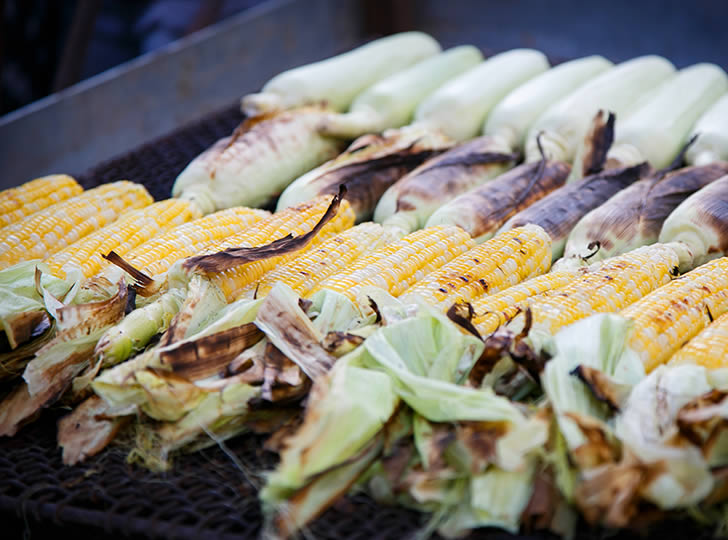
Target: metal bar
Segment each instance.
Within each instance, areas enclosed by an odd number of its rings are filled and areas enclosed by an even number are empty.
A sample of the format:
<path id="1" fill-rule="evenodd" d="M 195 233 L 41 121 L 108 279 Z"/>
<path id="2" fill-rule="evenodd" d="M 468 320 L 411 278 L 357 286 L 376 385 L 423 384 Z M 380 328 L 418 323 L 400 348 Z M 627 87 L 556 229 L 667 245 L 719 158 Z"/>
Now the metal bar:
<path id="1" fill-rule="evenodd" d="M 272 76 L 288 68 L 332 55 L 355 46 L 363 39 L 358 0 L 272 0 L 183 39 L 161 50 L 143 56 L 0 118 L 0 188 L 12 187 L 40 175 L 56 172 L 78 174 L 101 161 L 120 154 L 234 102 L 244 93 L 255 91 Z"/>

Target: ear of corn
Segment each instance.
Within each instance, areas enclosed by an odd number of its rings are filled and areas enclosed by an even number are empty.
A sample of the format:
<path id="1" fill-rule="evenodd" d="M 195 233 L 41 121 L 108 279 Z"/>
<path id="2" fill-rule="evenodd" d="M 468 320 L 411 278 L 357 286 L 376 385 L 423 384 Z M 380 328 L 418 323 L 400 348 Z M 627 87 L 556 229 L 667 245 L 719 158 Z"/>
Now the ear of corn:
<path id="1" fill-rule="evenodd" d="M 625 117 L 619 118 L 616 124 L 615 141 L 608 154 L 608 162 L 616 166 L 632 165 L 647 160 L 653 167 L 660 168 L 667 167 L 685 143 L 692 127 L 704 112 L 723 94 L 728 90 L 728 77 L 722 69 L 713 64 L 696 64 L 680 71 L 657 88 L 649 100 L 641 107 Z"/>
<path id="2" fill-rule="evenodd" d="M 25 260 L 40 259 L 45 258 L 114 221 L 126 211 L 145 207 L 154 201 L 143 186 L 126 181 L 120 181 L 95 188 L 52 206 L 43 211 L 32 214 L 0 230 L 0 268 L 4 268 Z"/>
<path id="3" fill-rule="evenodd" d="M 457 302 L 469 302 L 482 295 L 496 293 L 531 277 L 548 272 L 551 262 L 550 237 L 540 226 L 529 225 L 505 232 L 486 242 L 473 248 L 436 270 L 417 282 L 404 293 L 404 299 L 420 297 L 428 304 L 445 310 Z"/>
<path id="4" fill-rule="evenodd" d="M 307 250 L 285 264 L 280 264 L 263 276 L 259 281 L 251 283 L 239 296 L 248 297 L 265 297 L 276 283 L 284 283 L 300 296 L 306 298 L 316 285 L 334 274 L 344 271 L 361 256 L 397 239 L 397 235 L 393 231 L 385 229 L 374 223 L 363 223 L 334 236 Z"/>
<path id="5" fill-rule="evenodd" d="M 83 189 L 71 176 L 61 174 L 42 177 L 28 182 L 16 188 L 7 189 L 0 192 L 0 227 L 4 227 L 38 211 L 82 193 Z"/>
<path id="6" fill-rule="evenodd" d="M 583 271 L 573 269 L 569 270 L 554 271 L 528 279 L 516 285 L 509 287 L 494 294 L 486 294 L 479 297 L 472 302 L 472 306 L 474 313 L 472 323 L 482 336 L 486 337 L 502 326 L 509 322 L 522 311 L 525 302 L 539 295 L 557 290 L 575 280 Z"/>
<path id="7" fill-rule="evenodd" d="M 430 272 L 442 266 L 473 247 L 474 243 L 467 233 L 454 226 L 440 226 L 421 230 L 407 235 L 400 240 L 390 243 L 375 251 L 358 258 L 346 271 L 335 275 L 323 281 L 312 290 L 310 294 L 324 289 L 342 294 L 352 301 L 356 301 L 358 292 L 367 287 L 378 287 L 395 296 L 400 295 L 413 284 L 423 278 Z"/>
<path id="8" fill-rule="evenodd" d="M 320 107 L 307 107 L 247 120 L 236 129 L 231 136 L 223 138 L 193 160 L 180 174 L 175 181 L 172 191 L 173 196 L 193 200 L 205 214 L 221 209 L 237 206 L 261 207 L 282 191 L 295 178 L 337 155 L 344 148 L 344 142 L 321 134 L 319 128 L 326 111 Z"/>
<path id="9" fill-rule="evenodd" d="M 555 161 L 547 161 L 543 163 L 531 163 L 523 164 L 501 175 L 493 180 L 464 193 L 437 209 L 427 221 L 427 225 L 453 224 L 462 228 L 478 242 L 482 242 L 493 237 L 501 226 L 512 216 L 525 209 L 563 186 L 571 169 L 567 163 Z"/>
<path id="10" fill-rule="evenodd" d="M 242 110 L 248 116 L 255 116 L 277 110 L 324 102 L 333 110 L 343 111 L 348 108 L 357 95 L 376 82 L 439 52 L 441 47 L 432 37 L 421 32 L 406 32 L 379 39 L 350 51 L 324 60 L 292 69 L 279 74 L 265 84 L 260 94 L 247 95 L 242 100 Z"/>
<path id="11" fill-rule="evenodd" d="M 724 313 L 714 320 L 704 329 L 678 350 L 669 360 L 669 365 L 688 364 L 700 365 L 710 369 L 715 369 L 727 367 L 728 361 L 728 313 Z"/>
<path id="12" fill-rule="evenodd" d="M 189 201 L 171 199 L 155 203 L 144 208 L 128 212 L 109 225 L 87 236 L 56 253 L 45 261 L 52 273 L 60 277 L 65 277 L 67 271 L 73 268 L 80 269 L 84 277 L 90 277 L 99 272 L 105 262 L 102 257 L 112 250 L 122 256 L 140 244 L 183 223 L 200 216 L 199 210 Z"/>
<path id="13" fill-rule="evenodd" d="M 531 312 L 534 329 L 553 335 L 562 328 L 576 321 L 590 316 L 596 313 L 615 312 L 627 307 L 644 297 L 659 287 L 669 282 L 676 273 L 679 259 L 679 246 L 657 244 L 644 247 L 608 260 L 592 271 L 590 271 L 551 294 L 534 297 L 528 304 Z M 519 316 L 511 324 L 519 326 L 524 318 Z"/>
<path id="14" fill-rule="evenodd" d="M 446 51 L 418 63 L 377 83 L 357 96 L 346 115 L 329 115 L 321 126 L 325 133 L 339 137 L 353 138 L 367 133 L 383 131 L 388 128 L 397 128 L 409 123 L 416 108 L 420 102 L 444 83 L 470 69 L 482 61 L 482 55 L 477 48 L 470 46 L 460 46 Z"/>
<path id="15" fill-rule="evenodd" d="M 455 140 L 462 141 L 475 137 L 481 130 L 485 119 L 494 106 L 513 89 L 549 68 L 548 60 L 541 52 L 530 49 L 517 49 L 494 55 L 481 64 L 444 85 L 420 104 L 415 113 L 416 123 L 439 129 Z"/>
<path id="16" fill-rule="evenodd" d="M 554 260 L 558 259 L 563 253 L 567 238 L 575 224 L 588 212 L 606 202 L 610 197 L 647 174 L 648 168 L 647 163 L 637 166 L 606 171 L 588 177 L 580 181 L 571 183 L 553 191 L 537 202 L 513 216 L 501 227 L 500 232 L 531 223 L 539 225 L 548 232 L 552 240 L 552 253 Z"/>
<path id="17" fill-rule="evenodd" d="M 410 232 L 423 227 L 430 216 L 438 207 L 459 194 L 487 182 L 514 164 L 517 158 L 517 154 L 510 153 L 510 149 L 488 136 L 483 136 L 457 146 L 427 161 L 392 185 L 380 199 L 375 210 L 374 219 L 381 223 L 399 228 L 405 232 Z"/>
<path id="18" fill-rule="evenodd" d="M 724 176 L 685 199 L 665 220 L 659 235 L 659 241 L 663 243 L 674 242 L 684 242 L 694 254 L 693 265 L 698 265 L 704 262 L 724 255 L 728 249 L 728 176 Z M 693 266 L 688 267 L 683 265 L 681 271 L 690 270 Z"/>
<path id="19" fill-rule="evenodd" d="M 172 265 L 179 260 L 195 255 L 211 244 L 220 243 L 237 234 L 247 231 L 257 223 L 270 216 L 268 211 L 244 207 L 236 207 L 216 212 L 201 218 L 179 225 L 127 252 L 124 258 L 132 266 L 152 277 L 160 276 L 168 271 Z"/>
<path id="20" fill-rule="evenodd" d="M 615 113 L 619 119 L 640 107 L 640 99 L 649 94 L 651 90 L 672 75 L 675 70 L 671 63 L 665 59 L 657 56 L 644 56 L 621 63 L 593 78 L 573 92 L 551 106 L 536 121 L 529 132 L 525 145 L 527 161 L 535 161 L 542 158 L 535 138 L 543 131 L 542 142 L 545 152 L 549 159 L 571 162 L 574 158 L 592 119 L 600 109 Z"/>
<path id="21" fill-rule="evenodd" d="M 697 134 L 697 138 L 688 149 L 685 156 L 687 163 L 694 165 L 706 165 L 721 160 L 728 160 L 728 95 L 724 95 L 713 104 L 697 121 L 691 132 L 691 138 Z"/>
<path id="22" fill-rule="evenodd" d="M 496 138 L 505 143 L 508 148 L 519 149 L 523 147 L 528 130 L 536 120 L 547 108 L 575 90 L 589 80 L 600 74 L 612 66 L 611 62 L 600 56 L 595 55 L 562 63 L 536 76 L 517 87 L 499 102 L 487 116 L 483 129 L 483 134 Z"/>
<path id="23" fill-rule="evenodd" d="M 728 163 L 722 162 L 699 167 L 689 167 L 669 173 L 663 177 L 651 177 L 637 182 L 618 192 L 603 204 L 586 214 L 574 227 L 569 235 L 564 252 L 564 258 L 589 256 L 589 261 L 594 262 L 656 242 L 663 224 L 672 211 L 684 200 L 692 194 L 728 173 Z M 668 243 L 677 239 L 667 239 Z"/>
<path id="24" fill-rule="evenodd" d="M 728 258 L 722 257 L 698 267 L 677 279 L 663 286 L 621 311 L 620 315 L 633 321 L 634 325 L 628 344 L 631 349 L 637 353 L 647 372 L 666 362 L 680 347 L 694 337 L 714 319 L 719 317 L 728 311 Z"/>

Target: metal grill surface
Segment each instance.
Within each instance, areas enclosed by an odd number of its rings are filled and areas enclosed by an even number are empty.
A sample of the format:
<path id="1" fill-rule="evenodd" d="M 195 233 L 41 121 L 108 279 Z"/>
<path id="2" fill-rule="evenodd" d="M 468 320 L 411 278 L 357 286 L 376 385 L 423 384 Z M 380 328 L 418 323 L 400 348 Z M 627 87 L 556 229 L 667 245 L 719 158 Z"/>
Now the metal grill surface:
<path id="1" fill-rule="evenodd" d="M 244 435 L 198 453 L 179 457 L 170 473 L 154 473 L 127 463 L 125 447 L 116 444 L 81 465 L 64 466 L 56 442 L 56 422 L 66 411 L 56 408 L 44 412 L 40 420 L 24 428 L 13 438 L 0 438 L 0 538 L 57 538 L 61 535 L 72 535 L 89 540 L 98 538 L 163 539 L 218 540 L 260 537 L 263 520 L 257 494 L 263 472 L 274 465 L 274 456 L 262 450 L 263 437 L 255 435 Z M 174 179 L 189 161 L 218 139 L 229 134 L 243 119 L 236 104 L 123 156 L 101 164 L 78 179 L 87 188 L 106 182 L 127 179 L 144 184 L 156 199 L 168 198 Z M 411 537 L 426 522 L 426 516 L 405 509 L 378 505 L 364 495 L 345 497 L 308 528 L 304 537 L 320 539 L 398 539 Z M 710 531 L 699 530 L 683 521 L 660 524 L 653 532 L 655 537 L 700 539 L 711 537 Z M 472 539 L 516 538 L 496 530 L 480 530 L 470 535 Z M 593 539 L 604 537 L 602 531 L 591 531 L 582 526 L 576 538 Z M 638 537 L 624 532 L 617 536 L 624 540 Z M 521 538 L 548 538 L 542 535 Z"/>

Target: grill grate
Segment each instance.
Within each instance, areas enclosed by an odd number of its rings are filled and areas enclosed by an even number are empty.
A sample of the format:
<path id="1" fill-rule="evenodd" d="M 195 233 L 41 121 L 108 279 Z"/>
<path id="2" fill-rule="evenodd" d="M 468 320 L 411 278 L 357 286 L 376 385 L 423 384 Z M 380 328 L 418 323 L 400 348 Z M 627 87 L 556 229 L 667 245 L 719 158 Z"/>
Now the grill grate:
<path id="1" fill-rule="evenodd" d="M 86 539 L 122 536 L 132 539 L 180 539 L 209 540 L 255 538 L 260 536 L 262 517 L 255 486 L 261 483 L 260 472 L 271 468 L 274 462 L 272 455 L 261 450 L 263 438 L 255 435 L 244 435 L 227 442 L 225 446 L 246 469 L 242 472 L 221 447 L 215 447 L 177 459 L 173 471 L 157 475 L 126 463 L 126 453 L 122 446 L 113 446 L 85 463 L 70 467 L 64 466 L 56 442 L 56 422 L 66 411 L 52 408 L 39 421 L 26 427 L 14 438 L 0 438 L 0 519 L 3 524 L 2 538 L 57 538 L 59 534 L 75 534 Z M 156 200 L 168 197 L 175 178 L 191 159 L 218 139 L 229 134 L 243 120 L 236 104 L 118 158 L 102 163 L 78 179 L 87 188 L 111 181 L 127 179 L 144 184 Z M 306 537 L 321 539 L 405 539 L 425 523 L 426 516 L 401 508 L 379 506 L 363 495 L 355 495 L 341 501 L 310 526 Z M 711 531 L 701 531 L 683 522 L 659 525 L 655 533 L 673 537 L 709 538 Z M 500 531 L 480 530 L 470 536 L 474 539 L 514 538 Z M 594 539 L 602 537 L 602 532 L 583 529 L 577 538 Z M 626 533 L 617 536 L 624 540 L 637 537 Z M 544 539 L 544 535 L 521 538 Z"/>

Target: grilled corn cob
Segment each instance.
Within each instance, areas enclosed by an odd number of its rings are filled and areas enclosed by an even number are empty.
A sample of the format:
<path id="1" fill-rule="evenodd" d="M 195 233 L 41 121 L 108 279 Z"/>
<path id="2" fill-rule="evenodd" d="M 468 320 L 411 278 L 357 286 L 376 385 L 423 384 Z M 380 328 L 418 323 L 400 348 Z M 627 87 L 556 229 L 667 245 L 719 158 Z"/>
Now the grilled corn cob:
<path id="1" fill-rule="evenodd" d="M 362 255 L 375 250 L 397 239 L 397 235 L 375 223 L 363 223 L 345 231 L 305 251 L 286 264 L 279 265 L 267 273 L 258 281 L 250 284 L 239 296 L 249 298 L 266 296 L 276 283 L 284 283 L 300 296 L 306 298 L 316 285 L 334 274 L 344 271 Z"/>
<path id="2" fill-rule="evenodd" d="M 728 311 L 728 258 L 722 257 L 698 267 L 677 279 L 659 288 L 620 312 L 620 316 L 633 320 L 634 326 L 627 345 L 640 357 L 646 373 L 666 362 L 682 345 L 695 336 L 713 320 Z"/>
<path id="3" fill-rule="evenodd" d="M 377 40 L 337 56 L 289 70 L 277 75 L 265 84 L 261 93 L 248 95 L 242 98 L 242 110 L 248 116 L 255 116 L 273 111 L 324 102 L 334 111 L 345 111 L 357 95 L 376 82 L 439 52 L 441 47 L 431 36 L 420 32 L 405 32 Z"/>
<path id="4" fill-rule="evenodd" d="M 233 134 L 220 140 L 193 160 L 180 174 L 175 181 L 172 191 L 173 196 L 195 201 L 204 214 L 235 206 L 262 206 L 278 194 L 295 178 L 338 154 L 344 147 L 343 141 L 322 135 L 319 128 L 325 113 L 325 108 L 312 106 L 246 120 Z"/>
<path id="5" fill-rule="evenodd" d="M 663 223 L 673 210 L 687 197 L 724 175 L 728 174 L 728 163 L 721 162 L 699 167 L 689 167 L 675 171 L 664 176 L 654 176 L 637 182 L 617 193 L 604 203 L 585 215 L 574 227 L 569 236 L 565 247 L 564 258 L 589 256 L 589 262 L 595 262 L 657 241 Z"/>
<path id="6" fill-rule="evenodd" d="M 171 199 L 151 204 L 144 208 L 128 212 L 112 223 L 72 244 L 45 260 L 51 272 L 56 276 L 65 277 L 68 270 L 72 268 L 79 269 L 84 277 L 92 277 L 105 265 L 102 256 L 113 250 L 121 256 L 144 242 L 174 227 L 200 216 L 199 210 L 191 202 Z"/>
<path id="7" fill-rule="evenodd" d="M 433 125 L 455 140 L 464 141 L 476 136 L 481 130 L 488 112 L 510 91 L 549 68 L 548 60 L 541 52 L 530 49 L 515 49 L 490 57 L 480 65 L 449 82 L 435 92 L 419 106 L 415 112 L 415 123 L 424 126 Z M 476 91 L 463 91 L 467 89 Z"/>
<path id="8" fill-rule="evenodd" d="M 725 367 L 728 356 L 728 313 L 723 313 L 677 351 L 669 360 L 669 365 L 686 364 L 694 364 L 701 365 L 709 369 L 715 369 Z"/>
<path id="9" fill-rule="evenodd" d="M 528 134 L 525 146 L 527 161 L 536 161 L 542 157 L 537 144 L 537 136 L 543 132 L 542 143 L 546 154 L 549 159 L 572 162 L 577 154 L 577 150 L 588 129 L 589 123 L 599 109 L 607 110 L 616 114 L 618 118 L 626 117 L 628 113 L 638 108 L 641 100 L 649 91 L 672 75 L 675 70 L 671 63 L 665 59 L 657 56 L 643 56 L 618 64 L 592 79 L 553 105 L 536 120 Z"/>
<path id="10" fill-rule="evenodd" d="M 0 230 L 0 268 L 4 268 L 25 260 L 45 258 L 57 252 L 94 231 L 114 221 L 126 211 L 145 207 L 154 201 L 143 186 L 126 181 L 120 181 L 95 188 L 49 207 L 45 211 L 32 214 Z"/>
<path id="11" fill-rule="evenodd" d="M 466 233 L 457 227 L 449 226 L 439 226 L 414 232 L 373 252 L 360 257 L 344 272 L 335 275 L 323 281 L 312 290 L 311 294 L 323 289 L 342 294 L 352 301 L 356 301 L 358 293 L 365 287 L 379 287 L 394 296 L 400 295 L 413 284 L 423 278 L 430 272 L 442 266 L 473 247 L 474 243 Z"/>
<path id="12" fill-rule="evenodd" d="M 526 226 L 508 231 L 482 244 L 471 249 L 428 275 L 411 286 L 403 295 L 404 299 L 420 297 L 428 304 L 441 309 L 447 309 L 456 302 L 469 302 L 482 295 L 496 293 L 506 288 L 517 284 L 524 280 L 548 271 L 551 263 L 550 237 L 541 227 L 534 225 Z"/>
<path id="13" fill-rule="evenodd" d="M 496 232 L 510 217 L 563 186 L 570 172 L 570 166 L 564 162 L 554 161 L 547 161 L 543 163 L 529 163 L 521 165 L 485 184 L 468 191 L 437 209 L 427 221 L 427 225 L 453 224 L 462 228 L 472 236 L 478 243 L 493 237 Z"/>
<path id="14" fill-rule="evenodd" d="M 728 90 L 728 77 L 722 69 L 713 64 L 696 64 L 680 71 L 657 88 L 644 105 L 627 116 L 619 119 L 616 126 L 615 141 L 608 154 L 608 162 L 614 166 L 626 166 L 647 161 L 655 168 L 667 167 L 684 145 L 692 127 L 702 114 L 723 94 Z"/>
<path id="15" fill-rule="evenodd" d="M 28 182 L 18 187 L 5 190 L 0 193 L 0 227 L 3 227 L 57 203 L 80 194 L 84 190 L 73 178 L 67 175 L 59 174 L 42 177 Z"/>
<path id="16" fill-rule="evenodd" d="M 508 323 L 521 312 L 523 305 L 530 299 L 542 294 L 557 290 L 578 278 L 580 272 L 576 269 L 554 271 L 534 277 L 516 285 L 509 287 L 494 294 L 484 294 L 472 302 L 472 306 L 474 313 L 472 323 L 483 337 L 488 336 L 500 327 Z"/>
<path id="17" fill-rule="evenodd" d="M 154 301 L 133 311 L 119 324 L 109 329 L 99 341 L 96 347 L 96 352 L 108 366 L 127 359 L 132 353 L 141 349 L 159 332 L 166 330 L 172 319 L 180 309 L 187 295 L 187 287 L 190 275 L 186 270 L 173 268 L 167 275 L 164 282 L 154 287 L 167 286 L 170 280 L 174 283 Z M 202 253 L 210 255 L 230 247 L 252 247 L 265 245 L 294 231 L 307 232 L 319 221 L 330 205 L 332 197 L 322 196 L 312 201 L 281 211 L 257 222 L 253 228 L 244 230 L 220 243 L 208 246 Z M 231 301 L 248 285 L 259 278 L 282 258 L 274 256 L 272 265 L 270 259 L 244 264 L 210 276 L 214 286 Z M 353 223 L 353 212 L 347 202 L 343 200 L 336 217 L 323 228 L 324 235 L 350 227 Z M 320 242 L 320 237 L 316 237 L 315 242 Z"/>
<path id="18" fill-rule="evenodd" d="M 528 303 L 534 329 L 553 335 L 562 328 L 576 321 L 596 313 L 616 312 L 629 306 L 671 280 L 677 273 L 678 262 L 684 248 L 678 244 L 672 245 L 657 244 L 650 246 L 646 246 L 625 254 L 609 259 L 596 268 L 557 290 L 555 294 L 548 294 L 532 298 Z M 519 316 L 512 321 L 511 327 L 515 328 L 523 324 L 525 317 Z"/>
<path id="19" fill-rule="evenodd" d="M 645 175 L 649 169 L 646 163 L 638 166 L 610 170 L 590 176 L 580 181 L 568 184 L 552 192 L 537 202 L 512 217 L 501 227 L 500 232 L 531 223 L 538 224 L 548 232 L 552 240 L 552 253 L 554 260 L 561 257 L 568 236 L 574 226 L 586 213 L 602 204 L 615 194 Z"/>
<path id="20" fill-rule="evenodd" d="M 692 165 L 706 165 L 721 160 L 728 160 L 728 95 L 724 95 L 713 104 L 698 120 L 692 130 L 691 137 L 698 136 L 686 153 L 686 162 Z"/>
<path id="21" fill-rule="evenodd" d="M 376 221 L 409 232 L 422 228 L 433 210 L 458 194 L 487 182 L 514 164 L 518 156 L 489 136 L 483 136 L 457 146 L 436 157 L 429 160 L 395 183 L 386 191 L 377 204 L 374 217 Z"/>
<path id="22" fill-rule="evenodd" d="M 659 241 L 664 243 L 671 242 L 683 242 L 690 248 L 694 255 L 694 266 L 714 258 L 723 256 L 728 248 L 728 176 L 724 176 L 695 193 L 682 202 L 665 220 L 659 235 Z M 680 271 L 685 271 L 691 268 L 683 265 Z"/>
<path id="23" fill-rule="evenodd" d="M 444 83 L 472 68 L 482 61 L 483 57 L 477 48 L 470 46 L 462 46 L 453 48 L 422 61 L 377 83 L 357 96 L 346 114 L 329 114 L 321 125 L 323 132 L 337 137 L 354 138 L 367 133 L 379 132 L 389 128 L 397 128 L 409 123 L 415 110 L 420 102 Z"/>

